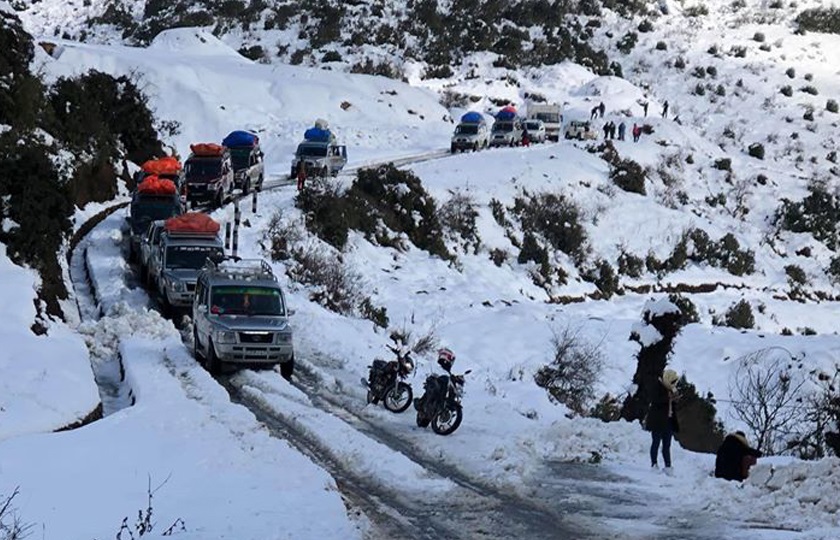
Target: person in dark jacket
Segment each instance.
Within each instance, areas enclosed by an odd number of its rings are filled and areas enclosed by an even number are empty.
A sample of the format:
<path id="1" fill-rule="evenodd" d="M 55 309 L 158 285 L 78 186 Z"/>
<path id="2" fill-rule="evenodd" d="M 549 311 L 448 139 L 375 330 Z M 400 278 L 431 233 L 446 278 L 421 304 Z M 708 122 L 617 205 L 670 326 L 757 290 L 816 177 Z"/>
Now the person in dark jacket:
<path id="1" fill-rule="evenodd" d="M 650 406 L 645 421 L 645 428 L 650 431 L 652 440 L 650 450 L 651 467 L 658 467 L 658 454 L 661 445 L 666 474 L 670 474 L 672 470 L 670 447 L 673 434 L 677 429 L 676 418 L 674 406 L 676 399 L 676 385 L 679 377 L 675 371 L 666 369 L 652 389 Z"/>
<path id="2" fill-rule="evenodd" d="M 751 448 L 744 433 L 739 430 L 726 436 L 718 451 L 717 450 L 715 469 L 715 477 L 730 480 L 744 481 L 748 476 L 750 467 L 756 463 L 758 458 L 762 457 L 763 454 L 759 450 Z"/>
<path id="3" fill-rule="evenodd" d="M 600 114 L 600 117 L 603 118 L 605 113 L 605 108 L 606 110 L 605 104 L 602 102 L 600 102 L 598 106 L 598 110 Z"/>
<path id="4" fill-rule="evenodd" d="M 624 141 L 625 139 L 626 124 L 622 121 L 617 127 L 618 131 L 618 138 L 620 141 Z"/>

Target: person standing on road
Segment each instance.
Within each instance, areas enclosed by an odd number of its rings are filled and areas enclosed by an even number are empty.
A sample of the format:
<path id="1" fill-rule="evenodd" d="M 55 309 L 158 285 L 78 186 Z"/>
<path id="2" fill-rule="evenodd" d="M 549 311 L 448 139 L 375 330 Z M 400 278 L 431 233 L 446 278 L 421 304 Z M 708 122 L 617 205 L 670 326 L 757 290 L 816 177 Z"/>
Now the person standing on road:
<path id="1" fill-rule="evenodd" d="M 626 125 L 623 121 L 617 126 L 618 132 L 618 140 L 623 141 L 625 140 Z"/>
<path id="2" fill-rule="evenodd" d="M 600 114 L 600 118 L 603 118 L 605 113 L 605 104 L 602 102 L 601 101 L 598 107 L 598 110 Z"/>
<path id="3" fill-rule="evenodd" d="M 669 109 L 669 102 L 666 100 L 663 105 L 662 112 L 662 116 L 663 118 L 667 118 Z"/>
<path id="4" fill-rule="evenodd" d="M 527 147 L 530 145 L 530 138 L 529 133 L 526 126 L 523 125 L 523 129 L 522 136 L 521 140 L 522 146 Z"/>
<path id="5" fill-rule="evenodd" d="M 660 444 L 664 462 L 666 474 L 672 474 L 672 465 L 670 449 L 673 434 L 678 431 L 675 410 L 675 403 L 677 398 L 676 385 L 679 378 L 676 372 L 667 368 L 651 389 L 651 401 L 645 421 L 645 427 L 651 434 L 650 460 L 653 468 L 658 468 L 658 455 Z"/>
<path id="6" fill-rule="evenodd" d="M 649 102 L 648 101 L 644 101 L 642 104 L 644 115 L 646 117 L 648 113 Z"/>
<path id="7" fill-rule="evenodd" d="M 305 161 L 301 161 L 298 166 L 297 173 L 297 188 L 300 192 L 304 187 L 304 185 L 307 178 L 306 166 Z"/>

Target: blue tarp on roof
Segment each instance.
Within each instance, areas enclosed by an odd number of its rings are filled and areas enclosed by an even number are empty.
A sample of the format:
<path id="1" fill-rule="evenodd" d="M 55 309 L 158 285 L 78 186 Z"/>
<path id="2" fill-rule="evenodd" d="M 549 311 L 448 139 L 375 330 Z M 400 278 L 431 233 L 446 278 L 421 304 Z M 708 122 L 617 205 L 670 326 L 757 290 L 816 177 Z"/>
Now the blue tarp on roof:
<path id="1" fill-rule="evenodd" d="M 321 142 L 329 142 L 331 139 L 331 133 L 329 129 L 324 129 L 317 127 L 313 127 L 306 130 L 304 134 L 304 139 L 308 141 Z"/>
<path id="2" fill-rule="evenodd" d="M 517 115 L 515 111 L 507 110 L 502 110 L 497 113 L 495 117 L 497 120 L 501 120 L 506 121 L 515 119 Z"/>
<path id="3" fill-rule="evenodd" d="M 478 112 L 473 111 L 465 113 L 462 117 L 460 121 L 463 123 L 483 123 L 484 119 L 483 115 Z"/>
<path id="4" fill-rule="evenodd" d="M 222 142 L 223 146 L 229 147 L 253 147 L 258 143 L 259 139 L 257 135 L 246 131 L 237 130 L 232 132 L 225 137 Z"/>

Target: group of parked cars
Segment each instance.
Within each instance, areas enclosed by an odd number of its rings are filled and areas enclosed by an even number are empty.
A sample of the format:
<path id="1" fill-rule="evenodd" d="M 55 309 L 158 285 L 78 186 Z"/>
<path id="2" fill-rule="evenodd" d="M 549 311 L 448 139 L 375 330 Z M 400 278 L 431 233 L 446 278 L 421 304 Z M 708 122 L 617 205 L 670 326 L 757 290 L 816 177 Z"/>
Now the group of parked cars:
<path id="1" fill-rule="evenodd" d="M 294 366 L 294 354 L 288 310 L 284 294 L 269 265 L 261 260 L 242 260 L 226 256 L 219 224 L 203 212 L 187 212 L 187 208 L 200 201 L 220 205 L 229 198 L 234 187 L 245 192 L 263 187 L 263 155 L 256 136 L 247 132 L 233 132 L 219 145 L 208 143 L 191 145 L 192 152 L 182 168 L 175 158 L 169 157 L 146 162 L 136 177 L 137 185 L 132 197 L 127 218 L 130 229 L 130 258 L 138 264 L 141 280 L 152 297 L 158 298 L 163 314 L 189 313 L 192 319 L 195 357 L 212 372 L 218 372 L 226 366 L 280 366 L 281 375 L 290 379 Z"/>
<path id="2" fill-rule="evenodd" d="M 475 111 L 464 114 L 457 125 L 451 140 L 450 152 L 455 153 L 459 151 L 477 151 L 488 147 L 519 146 L 525 143 L 542 143 L 548 140 L 559 141 L 562 132 L 565 139 L 596 139 L 598 135 L 589 122 L 573 120 L 563 125 L 563 117 L 560 105 L 539 103 L 532 103 L 527 105 L 527 116 L 520 116 L 514 107 L 506 106 L 496 113 L 491 124 L 487 120 L 485 115 Z"/>

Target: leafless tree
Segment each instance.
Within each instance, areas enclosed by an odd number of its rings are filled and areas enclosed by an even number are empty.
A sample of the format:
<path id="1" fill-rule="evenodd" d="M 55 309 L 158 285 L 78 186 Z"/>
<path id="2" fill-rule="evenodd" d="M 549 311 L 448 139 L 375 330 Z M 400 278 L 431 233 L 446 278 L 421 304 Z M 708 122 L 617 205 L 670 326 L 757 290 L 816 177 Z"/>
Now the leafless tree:
<path id="1" fill-rule="evenodd" d="M 23 523 L 16 510 L 13 505 L 14 498 L 19 495 L 19 491 L 16 487 L 10 496 L 4 498 L 0 497 L 0 540 L 21 540 L 29 536 L 33 525 Z"/>
<path id="2" fill-rule="evenodd" d="M 797 360 L 787 350 L 780 347 L 773 347 L 753 352 L 740 359 L 735 378 L 730 384 L 730 397 L 735 415 L 747 428 L 760 449 L 766 454 L 776 454 L 786 449 L 789 442 L 797 437 L 797 430 L 805 419 L 806 411 L 803 388 L 808 381 Z"/>
<path id="3" fill-rule="evenodd" d="M 594 386 L 601 372 L 604 360 L 600 344 L 591 343 L 580 336 L 580 329 L 574 329 L 568 326 L 555 332 L 552 339 L 553 359 L 535 374 L 535 381 L 537 385 L 546 389 L 552 400 L 563 404 L 576 413 L 583 415 L 587 413 L 589 404 L 594 398 Z"/>

